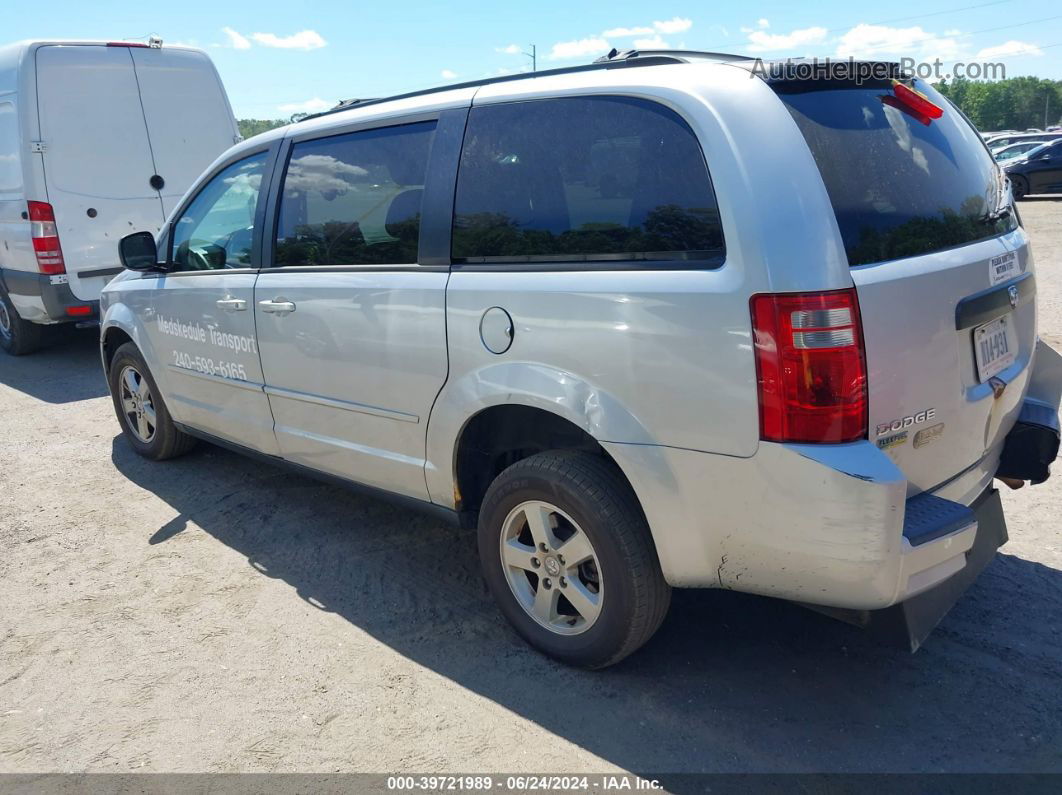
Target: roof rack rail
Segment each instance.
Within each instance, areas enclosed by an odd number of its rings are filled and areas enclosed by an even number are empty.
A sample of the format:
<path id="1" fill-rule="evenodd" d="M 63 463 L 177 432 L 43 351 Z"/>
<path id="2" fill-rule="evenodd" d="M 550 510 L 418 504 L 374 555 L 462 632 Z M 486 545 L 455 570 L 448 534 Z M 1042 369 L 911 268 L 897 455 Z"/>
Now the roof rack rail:
<path id="1" fill-rule="evenodd" d="M 299 120 L 299 123 L 344 111 L 353 108 L 428 95 L 445 91 L 486 86 L 494 84 L 568 74 L 617 68 L 628 68 L 688 62 L 681 54 L 687 51 L 651 51 L 641 50 L 636 57 L 608 59 L 599 59 L 589 64 L 501 76 L 441 86 L 384 97 L 371 99 L 342 101 L 334 108 L 309 115 Z M 729 56 L 735 60 L 745 60 L 740 56 Z"/>
<path id="2" fill-rule="evenodd" d="M 622 51 L 613 48 L 608 54 L 597 59 L 592 63 L 612 63 L 639 59 L 663 57 L 668 56 L 677 61 L 687 62 L 691 58 L 729 62 L 754 60 L 751 56 L 728 53 L 692 50 L 656 49 L 630 49 Z"/>

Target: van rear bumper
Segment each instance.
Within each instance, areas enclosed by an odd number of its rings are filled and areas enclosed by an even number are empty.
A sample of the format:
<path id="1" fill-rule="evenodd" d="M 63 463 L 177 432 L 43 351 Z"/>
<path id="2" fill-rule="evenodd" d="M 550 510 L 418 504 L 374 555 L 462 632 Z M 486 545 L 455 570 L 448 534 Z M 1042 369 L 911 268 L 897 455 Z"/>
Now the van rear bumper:
<path id="1" fill-rule="evenodd" d="M 604 445 L 631 481 L 647 515 L 666 579 L 675 587 L 720 587 L 828 607 L 867 610 L 886 608 L 924 592 L 962 571 L 978 536 L 977 516 L 971 507 L 927 494 L 907 499 L 908 481 L 888 456 L 868 440 L 844 445 L 793 445 L 762 443 L 754 457 L 736 458 L 679 449 L 608 443 Z M 987 489 L 984 483 L 970 497 L 971 503 Z"/>
<path id="2" fill-rule="evenodd" d="M 99 301 L 83 301 L 75 297 L 67 282 L 53 283 L 51 276 L 32 272 L 4 269 L 0 269 L 0 278 L 14 305 L 22 318 L 28 321 L 47 324 L 61 322 L 90 322 L 99 320 Z M 71 315 L 67 310 L 72 307 L 86 307 L 90 310 L 88 314 Z"/>

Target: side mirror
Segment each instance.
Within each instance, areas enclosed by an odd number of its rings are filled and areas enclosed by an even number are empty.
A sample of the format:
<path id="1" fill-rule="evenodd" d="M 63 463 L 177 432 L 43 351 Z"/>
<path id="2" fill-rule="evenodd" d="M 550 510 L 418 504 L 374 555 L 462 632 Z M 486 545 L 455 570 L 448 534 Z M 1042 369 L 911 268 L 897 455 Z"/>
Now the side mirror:
<path id="1" fill-rule="evenodd" d="M 146 231 L 142 231 L 125 236 L 119 242 L 119 255 L 121 263 L 126 269 L 137 271 L 150 271 L 159 269 L 156 243 L 153 233 Z"/>

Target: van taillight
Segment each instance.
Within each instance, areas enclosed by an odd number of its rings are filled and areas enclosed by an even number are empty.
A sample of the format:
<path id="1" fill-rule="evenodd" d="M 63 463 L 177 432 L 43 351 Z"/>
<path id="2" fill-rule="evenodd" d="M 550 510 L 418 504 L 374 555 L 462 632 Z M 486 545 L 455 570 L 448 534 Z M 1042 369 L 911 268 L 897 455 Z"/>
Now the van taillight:
<path id="1" fill-rule="evenodd" d="M 856 293 L 854 289 L 793 294 L 758 294 L 750 300 L 757 371 L 761 438 L 766 441 L 812 443 L 844 443 L 867 438 L 867 398 L 865 354 Z"/>
<path id="2" fill-rule="evenodd" d="M 66 273 L 64 260 L 57 231 L 53 209 L 50 204 L 42 202 L 28 201 L 28 209 L 31 226 L 32 242 L 40 273 L 53 275 Z"/>

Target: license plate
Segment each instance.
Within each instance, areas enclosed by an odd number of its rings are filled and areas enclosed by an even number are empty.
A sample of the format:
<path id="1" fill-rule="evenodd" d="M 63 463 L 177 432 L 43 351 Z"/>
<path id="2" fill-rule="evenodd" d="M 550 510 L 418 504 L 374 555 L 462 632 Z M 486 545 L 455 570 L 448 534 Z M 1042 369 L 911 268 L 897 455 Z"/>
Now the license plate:
<path id="1" fill-rule="evenodd" d="M 983 382 L 991 378 L 1009 366 L 1016 360 L 1017 342 L 1010 316 L 1005 316 L 974 329 L 974 349 L 979 380 Z"/>

